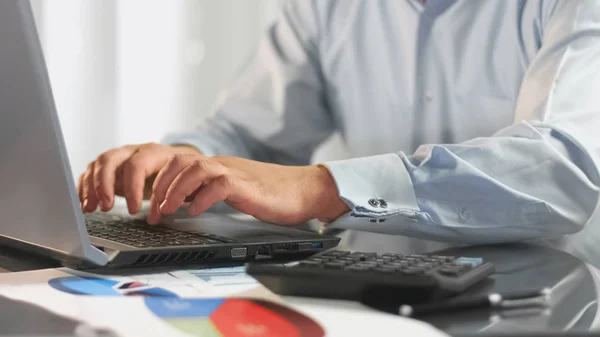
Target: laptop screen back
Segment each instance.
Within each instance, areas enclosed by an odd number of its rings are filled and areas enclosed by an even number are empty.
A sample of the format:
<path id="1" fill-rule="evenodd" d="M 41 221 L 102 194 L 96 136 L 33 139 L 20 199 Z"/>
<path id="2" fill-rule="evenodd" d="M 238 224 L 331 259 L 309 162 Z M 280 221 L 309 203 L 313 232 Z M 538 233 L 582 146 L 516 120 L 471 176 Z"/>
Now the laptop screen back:
<path id="1" fill-rule="evenodd" d="M 0 1 L 0 201 L 0 235 L 6 238 L 14 239 L 51 252 L 85 259 L 98 264 L 106 264 L 107 257 L 91 247 L 85 230 L 73 179 L 52 96 L 47 72 L 30 5 L 28 0 Z"/>

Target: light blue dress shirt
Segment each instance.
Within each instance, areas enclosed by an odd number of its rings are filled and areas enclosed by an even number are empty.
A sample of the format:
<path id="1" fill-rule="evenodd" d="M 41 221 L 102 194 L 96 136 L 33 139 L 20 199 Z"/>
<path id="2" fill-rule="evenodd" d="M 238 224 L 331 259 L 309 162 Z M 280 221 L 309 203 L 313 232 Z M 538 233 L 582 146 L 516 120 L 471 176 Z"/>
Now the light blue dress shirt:
<path id="1" fill-rule="evenodd" d="M 193 145 L 208 155 L 227 155 L 292 165 L 309 165 L 314 150 L 334 131 L 339 131 L 354 159 L 326 162 L 336 182 L 340 196 L 352 210 L 328 226 L 450 242 L 483 243 L 558 237 L 581 230 L 595 211 L 598 201 L 600 180 L 597 166 L 600 147 L 600 0 L 429 0 L 425 5 L 412 0 L 300 0 L 287 2 L 279 19 L 263 36 L 251 58 L 219 98 L 213 115 L 193 130 L 166 136 L 164 143 Z"/>

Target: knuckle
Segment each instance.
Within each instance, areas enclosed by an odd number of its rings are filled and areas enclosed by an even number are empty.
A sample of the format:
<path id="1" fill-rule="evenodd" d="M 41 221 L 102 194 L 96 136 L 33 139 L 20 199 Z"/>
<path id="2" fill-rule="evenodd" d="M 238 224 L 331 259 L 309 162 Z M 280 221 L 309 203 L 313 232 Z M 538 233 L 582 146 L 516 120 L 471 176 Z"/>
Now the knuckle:
<path id="1" fill-rule="evenodd" d="M 235 184 L 235 178 L 230 175 L 222 175 L 217 178 L 217 181 L 223 188 L 228 189 L 233 188 Z"/>
<path id="2" fill-rule="evenodd" d="M 194 169 L 200 170 L 204 171 L 208 169 L 210 165 L 211 165 L 209 160 L 203 159 L 196 159 L 198 160 L 194 160 L 190 166 Z"/>
<path id="3" fill-rule="evenodd" d="M 170 166 L 178 167 L 184 165 L 188 162 L 188 158 L 186 155 L 182 154 L 173 154 L 172 156 L 171 154 L 171 158 L 169 161 Z"/>
<path id="4" fill-rule="evenodd" d="M 177 165 L 182 159 L 180 155 L 178 154 L 172 154 L 169 159 L 168 161 L 168 165 L 172 166 L 173 165 Z"/>
<path id="5" fill-rule="evenodd" d="M 88 169 L 82 176 L 82 181 L 87 182 L 88 182 L 93 175 L 94 170 L 92 169 Z"/>
<path id="6" fill-rule="evenodd" d="M 110 160 L 112 156 L 112 152 L 108 151 L 110 152 L 105 152 L 101 154 L 96 158 L 96 162 L 100 164 L 105 164 Z"/>
<path id="7" fill-rule="evenodd" d="M 150 143 L 145 143 L 139 146 L 140 151 L 149 152 L 155 152 L 161 148 L 161 145 L 153 142 L 148 142 Z"/>

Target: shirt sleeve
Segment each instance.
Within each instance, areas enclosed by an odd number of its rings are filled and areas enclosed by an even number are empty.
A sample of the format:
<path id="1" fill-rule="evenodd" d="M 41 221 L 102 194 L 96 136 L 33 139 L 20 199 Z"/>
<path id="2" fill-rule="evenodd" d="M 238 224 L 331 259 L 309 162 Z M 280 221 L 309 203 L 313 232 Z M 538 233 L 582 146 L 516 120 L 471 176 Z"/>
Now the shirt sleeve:
<path id="1" fill-rule="evenodd" d="M 280 17 L 264 34 L 252 56 L 225 91 L 221 92 L 212 114 L 194 129 L 186 132 L 169 134 L 163 138 L 162 143 L 174 145 L 193 145 L 206 155 L 234 156 L 275 163 L 293 165 L 309 165 L 314 150 L 333 132 L 334 127 L 325 99 L 321 69 L 319 61 L 317 37 L 319 30 L 317 1 L 294 0 L 285 2 Z"/>
<path id="2" fill-rule="evenodd" d="M 400 152 L 371 157 L 325 163 L 336 181 L 340 196 L 352 210 L 328 225 L 332 227 L 410 236 L 423 239 L 469 243 L 488 243 L 557 237 L 581 230 L 595 211 L 598 202 L 600 181 L 597 166 L 600 143 L 600 2 L 591 0 L 578 1 L 557 1 L 545 26 L 542 46 L 528 68 L 521 87 L 515 113 L 514 124 L 487 138 L 479 138 L 455 145 L 423 145 L 410 155 Z"/>

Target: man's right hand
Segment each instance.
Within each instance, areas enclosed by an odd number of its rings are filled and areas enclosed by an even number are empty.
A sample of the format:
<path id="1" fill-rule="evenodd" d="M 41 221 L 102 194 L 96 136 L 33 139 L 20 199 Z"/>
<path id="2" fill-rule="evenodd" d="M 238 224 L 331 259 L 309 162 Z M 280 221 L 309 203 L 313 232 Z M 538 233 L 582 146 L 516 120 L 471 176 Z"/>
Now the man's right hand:
<path id="1" fill-rule="evenodd" d="M 83 212 L 93 212 L 99 206 L 102 211 L 108 211 L 114 207 L 115 194 L 126 198 L 129 213 L 135 214 L 140 211 L 142 200 L 150 197 L 153 178 L 160 170 L 175 154 L 196 154 L 201 153 L 193 147 L 183 146 L 172 146 L 150 143 L 138 145 L 128 145 L 121 148 L 115 148 L 103 153 L 88 165 L 86 172 L 80 176 L 78 184 L 78 192 Z"/>

